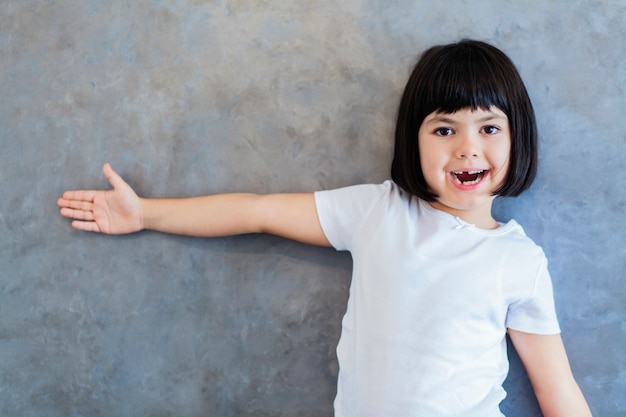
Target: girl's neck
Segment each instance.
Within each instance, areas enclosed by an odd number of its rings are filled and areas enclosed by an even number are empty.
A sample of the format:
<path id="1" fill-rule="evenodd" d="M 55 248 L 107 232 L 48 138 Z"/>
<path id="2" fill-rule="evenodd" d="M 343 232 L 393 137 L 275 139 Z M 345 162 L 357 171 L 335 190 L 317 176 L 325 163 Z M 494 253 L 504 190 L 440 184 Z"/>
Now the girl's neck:
<path id="1" fill-rule="evenodd" d="M 442 211 L 459 218 L 465 222 L 471 224 L 481 229 L 492 230 L 499 228 L 500 224 L 494 219 L 491 213 L 491 203 L 487 205 L 475 208 L 476 209 L 468 210 L 458 209 L 444 205 L 437 201 L 428 203 L 435 209 Z"/>

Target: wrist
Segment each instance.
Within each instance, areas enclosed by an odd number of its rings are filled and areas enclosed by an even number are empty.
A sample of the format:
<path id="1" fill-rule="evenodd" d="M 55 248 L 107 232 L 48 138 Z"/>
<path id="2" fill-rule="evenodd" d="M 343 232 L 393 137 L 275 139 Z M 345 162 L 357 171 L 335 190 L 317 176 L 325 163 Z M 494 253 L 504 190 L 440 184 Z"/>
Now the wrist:
<path id="1" fill-rule="evenodd" d="M 151 220 L 149 215 L 150 211 L 150 203 L 149 199 L 139 197 L 139 201 L 138 224 L 139 231 L 149 229 L 151 229 Z"/>

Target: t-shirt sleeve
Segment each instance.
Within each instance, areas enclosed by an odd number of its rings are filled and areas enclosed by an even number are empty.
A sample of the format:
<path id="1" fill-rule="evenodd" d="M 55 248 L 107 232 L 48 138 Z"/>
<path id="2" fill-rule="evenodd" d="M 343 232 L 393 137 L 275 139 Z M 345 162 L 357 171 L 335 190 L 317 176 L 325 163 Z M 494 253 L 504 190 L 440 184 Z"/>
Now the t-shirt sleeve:
<path id="1" fill-rule="evenodd" d="M 547 261 L 544 257 L 535 280 L 533 289 L 530 296 L 517 302 L 510 304 L 505 327 L 515 330 L 528 333 L 548 335 L 561 333 L 555 309 L 553 293 L 553 289 L 550 276 L 547 266 Z"/>
<path id="2" fill-rule="evenodd" d="M 389 192 L 393 185 L 388 181 L 382 184 L 371 184 L 357 185 L 331 190 L 315 192 L 315 199 L 318 217 L 323 230 L 327 238 L 333 247 L 338 250 L 350 250 L 353 246 L 353 242 L 367 215 L 373 206 L 384 194 Z"/>

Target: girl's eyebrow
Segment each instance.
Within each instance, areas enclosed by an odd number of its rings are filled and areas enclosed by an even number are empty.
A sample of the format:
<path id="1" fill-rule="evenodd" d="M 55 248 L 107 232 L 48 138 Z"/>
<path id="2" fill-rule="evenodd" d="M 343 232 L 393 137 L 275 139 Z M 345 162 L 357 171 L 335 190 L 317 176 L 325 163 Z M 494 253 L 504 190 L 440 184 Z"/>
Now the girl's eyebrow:
<path id="1" fill-rule="evenodd" d="M 435 116 L 425 121 L 425 124 L 432 124 L 443 123 L 450 124 L 454 123 L 454 120 L 444 116 Z"/>
<path id="2" fill-rule="evenodd" d="M 482 123 L 483 123 L 495 120 L 507 120 L 509 119 L 505 116 L 501 116 L 496 114 L 492 114 L 492 115 L 487 116 L 476 121 Z"/>

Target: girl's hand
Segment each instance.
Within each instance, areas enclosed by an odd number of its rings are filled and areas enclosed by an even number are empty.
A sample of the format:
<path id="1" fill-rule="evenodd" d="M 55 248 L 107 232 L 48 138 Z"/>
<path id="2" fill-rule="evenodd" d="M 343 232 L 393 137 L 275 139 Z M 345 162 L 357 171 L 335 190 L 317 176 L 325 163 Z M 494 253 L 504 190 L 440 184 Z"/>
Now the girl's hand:
<path id="1" fill-rule="evenodd" d="M 103 173 L 112 186 L 112 190 L 105 191 L 97 190 L 88 190 L 66 191 L 57 203 L 61 208 L 60 212 L 62 216 L 74 219 L 71 226 L 79 230 L 111 234 L 123 234 L 135 232 L 143 229 L 143 222 L 141 204 L 141 200 L 134 191 L 107 163 L 103 168 Z"/>

